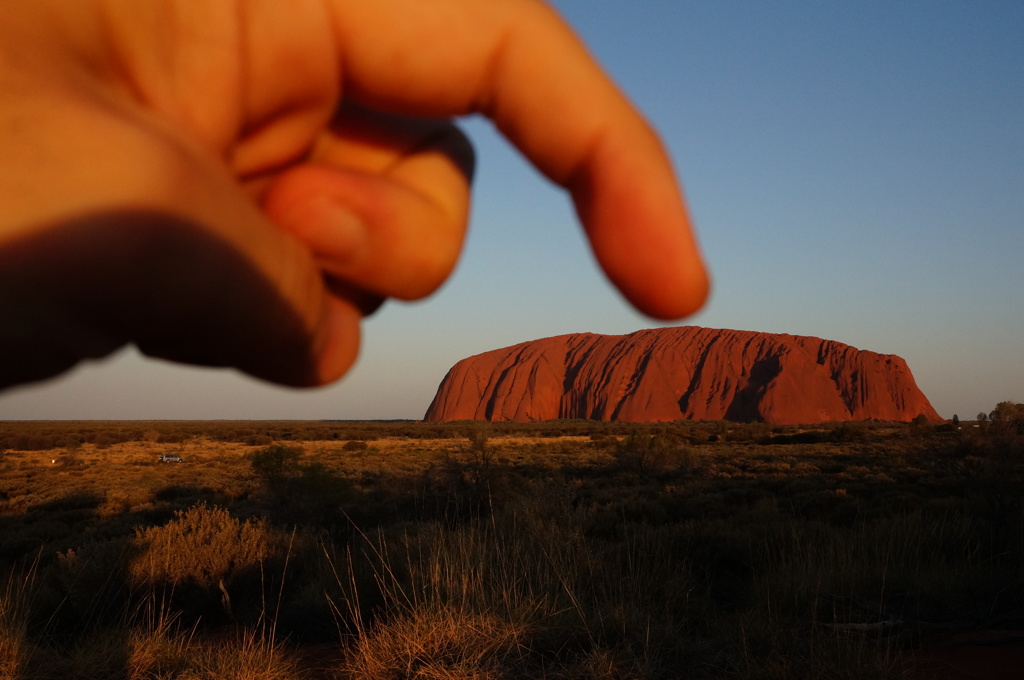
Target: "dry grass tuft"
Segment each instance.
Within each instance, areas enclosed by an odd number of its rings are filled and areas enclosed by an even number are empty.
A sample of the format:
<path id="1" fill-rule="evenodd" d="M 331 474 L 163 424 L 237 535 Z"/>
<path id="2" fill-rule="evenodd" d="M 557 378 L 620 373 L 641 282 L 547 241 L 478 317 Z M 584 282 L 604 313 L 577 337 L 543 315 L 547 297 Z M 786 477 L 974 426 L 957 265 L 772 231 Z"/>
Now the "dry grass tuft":
<path id="1" fill-rule="evenodd" d="M 356 642 L 344 670 L 352 678 L 362 680 L 381 680 L 397 678 L 416 678 L 422 680 L 478 680 L 521 676 L 528 659 L 529 632 L 525 626 L 507 621 L 493 615 L 471 614 L 443 606 L 429 609 L 419 609 L 396 617 L 378 626 Z"/>
<path id="2" fill-rule="evenodd" d="M 301 668 L 298 656 L 290 652 L 280 643 L 273 640 L 273 632 L 261 628 L 240 634 L 236 639 L 204 647 L 193 654 L 193 664 L 188 673 L 179 677 L 197 680 L 301 680 L 306 675 Z"/>

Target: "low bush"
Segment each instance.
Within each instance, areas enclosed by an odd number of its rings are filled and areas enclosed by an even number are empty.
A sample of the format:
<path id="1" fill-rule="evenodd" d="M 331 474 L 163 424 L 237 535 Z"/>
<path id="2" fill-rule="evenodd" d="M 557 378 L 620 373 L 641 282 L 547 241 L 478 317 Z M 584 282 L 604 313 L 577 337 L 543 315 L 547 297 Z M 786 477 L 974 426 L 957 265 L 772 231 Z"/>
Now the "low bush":
<path id="1" fill-rule="evenodd" d="M 142 551 L 131 560 L 128 572 L 136 583 L 166 582 L 177 585 L 193 584 L 202 587 L 210 587 L 230 581 L 235 574 L 247 570 L 257 570 L 274 548 L 274 537 L 265 519 L 239 520 L 222 508 L 199 504 L 187 510 L 175 512 L 175 519 L 163 526 L 137 528 L 134 541 Z"/>
<path id="2" fill-rule="evenodd" d="M 700 466 L 700 451 L 673 434 L 648 434 L 640 432 L 633 432 L 613 448 L 612 453 L 613 458 L 625 467 L 645 472 L 662 472 L 682 470 L 691 471 Z"/>
<path id="3" fill-rule="evenodd" d="M 304 453 L 301 447 L 275 443 L 253 452 L 249 455 L 250 464 L 254 472 L 269 484 L 273 485 L 281 482 L 286 479 L 297 475 L 299 468 L 299 461 Z"/>
<path id="4" fill-rule="evenodd" d="M 249 457 L 251 467 L 277 504 L 276 512 L 280 520 L 331 527 L 343 520 L 342 506 L 354 498 L 354 489 L 350 481 L 340 476 L 319 460 L 306 461 L 304 450 L 299 446 L 276 443 L 251 453 Z"/>

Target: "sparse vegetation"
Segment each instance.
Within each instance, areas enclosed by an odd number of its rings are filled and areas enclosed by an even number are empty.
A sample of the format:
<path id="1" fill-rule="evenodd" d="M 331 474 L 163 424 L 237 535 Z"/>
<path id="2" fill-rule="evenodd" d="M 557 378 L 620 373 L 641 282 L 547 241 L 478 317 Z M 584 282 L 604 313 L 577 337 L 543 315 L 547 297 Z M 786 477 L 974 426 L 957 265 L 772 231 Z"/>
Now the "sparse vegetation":
<path id="1" fill-rule="evenodd" d="M 762 424 L 682 423 L 643 426 L 569 421 L 544 423 L 0 423 L 0 674 L 2 678 L 472 678 L 919 678 L 918 646 L 934 630 L 1012 627 L 1024 620 L 1024 432 L 1016 405 L 1000 405 L 983 422 L 944 426 L 863 422 L 811 428 L 770 428 Z M 159 465 L 162 452 L 183 455 L 183 465 Z"/>

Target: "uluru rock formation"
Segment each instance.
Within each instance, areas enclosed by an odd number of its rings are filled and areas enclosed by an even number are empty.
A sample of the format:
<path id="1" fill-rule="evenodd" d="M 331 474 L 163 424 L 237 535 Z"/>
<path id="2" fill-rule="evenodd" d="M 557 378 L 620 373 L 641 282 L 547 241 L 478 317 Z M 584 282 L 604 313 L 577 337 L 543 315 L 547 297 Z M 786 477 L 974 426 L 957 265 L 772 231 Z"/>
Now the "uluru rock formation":
<path id="1" fill-rule="evenodd" d="M 536 340 L 480 354 L 458 362 L 444 378 L 424 418 L 431 421 L 480 420 L 521 422 L 564 418 L 643 422 L 695 420 L 763 421 L 774 424 L 800 424 L 869 419 L 908 421 L 921 414 L 931 421 L 942 420 L 919 389 L 904 359 L 857 349 L 841 343 L 810 337 L 694 327 L 643 330 L 620 337 L 581 333 Z"/>

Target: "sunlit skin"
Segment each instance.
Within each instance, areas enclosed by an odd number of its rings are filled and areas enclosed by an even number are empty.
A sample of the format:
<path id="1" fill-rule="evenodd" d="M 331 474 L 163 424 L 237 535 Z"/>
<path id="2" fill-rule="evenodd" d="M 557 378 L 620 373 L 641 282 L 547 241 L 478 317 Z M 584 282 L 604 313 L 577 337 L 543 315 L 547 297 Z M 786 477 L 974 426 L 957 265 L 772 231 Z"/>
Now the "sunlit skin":
<path id="1" fill-rule="evenodd" d="M 569 191 L 600 266 L 632 305 L 658 319 L 680 318 L 700 308 L 708 291 L 707 277 L 670 162 L 656 134 L 609 80 L 554 11 L 537 0 L 293 0 L 195 2 L 191 0 L 34 0 L 5 7 L 0 30 L 0 262 L 1 350 L 22 357 L 20 374 L 0 377 L 0 386 L 56 374 L 83 357 L 101 355 L 132 341 L 149 354 L 200 364 L 233 365 L 258 377 L 293 385 L 325 384 L 346 373 L 358 352 L 360 320 L 384 298 L 419 299 L 431 293 L 450 275 L 461 249 L 467 225 L 473 152 L 449 118 L 483 113 L 546 176 Z M 74 232 L 74 247 L 54 258 L 43 245 Z"/>

